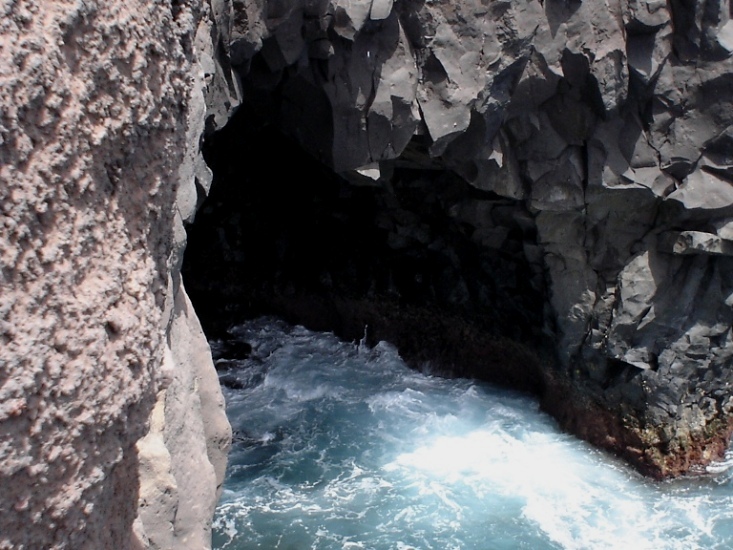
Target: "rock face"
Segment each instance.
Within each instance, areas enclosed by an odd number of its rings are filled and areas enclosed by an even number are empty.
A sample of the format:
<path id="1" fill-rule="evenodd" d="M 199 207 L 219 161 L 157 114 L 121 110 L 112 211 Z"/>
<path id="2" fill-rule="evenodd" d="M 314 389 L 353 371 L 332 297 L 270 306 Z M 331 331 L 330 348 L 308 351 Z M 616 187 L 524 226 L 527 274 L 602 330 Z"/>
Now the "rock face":
<path id="1" fill-rule="evenodd" d="M 721 455 L 731 434 L 733 283 L 730 254 L 733 220 L 733 140 L 731 15 L 729 2 L 607 1 L 600 3 L 562 0 L 397 2 L 218 2 L 213 9 L 221 38 L 221 65 L 234 68 L 247 101 L 319 159 L 355 183 L 393 188 L 399 169 L 452 171 L 480 195 L 450 203 L 451 212 L 473 228 L 472 239 L 500 255 L 510 227 L 490 215 L 500 197 L 527 220 L 519 240 L 534 273 L 540 273 L 546 286 L 544 329 L 555 336 L 558 367 L 545 369 L 544 405 L 569 429 L 628 458 L 644 472 L 661 477 L 687 472 Z M 401 233 L 392 227 L 396 243 L 419 239 L 418 222 Z"/>
<path id="2" fill-rule="evenodd" d="M 4 2 L 0 22 L 0 475 L 5 493 L 0 508 L 0 548 L 206 548 L 230 435 L 209 351 L 179 276 L 186 231 L 212 182 L 199 150 L 200 137 L 223 127 L 242 98 L 358 188 L 366 186 L 385 215 L 373 217 L 386 241 L 385 257 L 427 250 L 446 276 L 425 282 L 411 263 L 410 280 L 397 281 L 396 316 L 408 289 L 417 297 L 453 288 L 435 303 L 462 312 L 474 301 L 500 299 L 502 316 L 487 326 L 501 336 L 552 335 L 558 364 L 539 364 L 537 386 L 545 406 L 571 431 L 627 457 L 644 472 L 661 477 L 687 472 L 721 455 L 732 429 L 733 193 L 732 25 L 729 1 L 614 0 L 438 1 L 345 0 L 321 1 L 175 0 L 168 2 L 69 0 Z M 459 327 L 453 336 L 492 356 L 492 344 Z M 452 231 L 450 243 L 439 240 L 441 223 Z M 457 268 L 478 258 L 470 277 Z M 524 287 L 539 303 L 518 299 Z M 427 338 L 451 326 L 429 326 Z"/>
<path id="3" fill-rule="evenodd" d="M 0 10 L 0 422 L 0 478 L 4 493 L 0 509 L 0 548 L 25 549 L 52 548 L 205 548 L 230 434 L 208 347 L 187 300 L 178 272 L 185 239 L 182 220 L 190 218 L 192 206 L 184 199 L 194 184 L 193 173 L 204 111 L 194 109 L 201 90 L 193 94 L 194 38 L 203 7 L 198 1 L 151 2 L 43 1 L 5 2 Z"/>

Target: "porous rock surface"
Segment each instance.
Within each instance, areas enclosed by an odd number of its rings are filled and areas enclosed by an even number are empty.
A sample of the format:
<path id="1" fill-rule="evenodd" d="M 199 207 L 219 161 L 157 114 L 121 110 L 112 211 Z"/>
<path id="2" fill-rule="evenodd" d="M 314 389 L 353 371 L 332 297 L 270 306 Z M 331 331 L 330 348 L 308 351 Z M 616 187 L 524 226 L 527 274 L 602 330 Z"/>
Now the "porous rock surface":
<path id="1" fill-rule="evenodd" d="M 194 183 L 199 134 L 203 129 L 202 85 L 193 93 L 197 68 L 193 42 L 204 7 L 197 1 L 152 2 L 138 1 L 27 0 L 3 2 L 0 8 L 0 460 L 0 549 L 204 548 L 210 545 L 210 525 L 229 442 L 229 428 L 208 347 L 188 302 L 178 273 L 185 237 L 183 222 L 195 207 L 184 199 Z"/>
<path id="2" fill-rule="evenodd" d="M 688 472 L 718 457 L 726 450 L 732 428 L 733 260 L 730 255 L 733 221 L 733 93 L 731 4 L 723 0 L 679 2 L 655 0 L 389 1 L 253 2 L 240 0 L 213 2 L 221 40 L 220 64 L 235 69 L 246 98 L 315 156 L 361 186 L 367 181 L 390 190 L 396 169 L 450 170 L 486 196 L 451 203 L 451 213 L 474 228 L 475 240 L 501 252 L 506 232 L 491 214 L 498 198 L 511 200 L 516 213 L 528 215 L 523 245 L 528 258 L 546 282 L 547 302 L 544 329 L 554 335 L 559 366 L 545 370 L 543 404 L 568 429 L 631 460 L 642 471 L 660 477 Z M 394 242 L 420 241 L 419 223 L 405 222 Z"/>

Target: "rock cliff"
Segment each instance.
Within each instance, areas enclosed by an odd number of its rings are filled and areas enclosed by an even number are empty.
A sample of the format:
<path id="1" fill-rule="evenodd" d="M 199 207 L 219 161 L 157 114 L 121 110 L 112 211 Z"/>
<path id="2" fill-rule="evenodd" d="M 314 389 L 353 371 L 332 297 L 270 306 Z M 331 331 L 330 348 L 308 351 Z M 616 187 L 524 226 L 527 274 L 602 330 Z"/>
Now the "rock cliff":
<path id="1" fill-rule="evenodd" d="M 0 476 L 5 492 L 0 509 L 0 548 L 205 548 L 230 437 L 209 350 L 180 277 L 186 230 L 213 181 L 199 151 L 200 139 L 225 126 L 241 99 L 347 180 L 353 197 L 371 188 L 375 222 L 386 239 L 385 257 L 423 250 L 446 277 L 395 282 L 387 272 L 387 289 L 435 295 L 457 315 L 473 304 L 496 303 L 499 314 L 484 326 L 521 347 L 524 336 L 553 342 L 557 363 L 536 365 L 535 380 L 545 406 L 570 430 L 627 458 L 644 472 L 661 477 L 687 472 L 718 457 L 728 444 L 732 427 L 733 219 L 733 27 L 730 2 L 661 0 L 321 1 L 174 0 L 167 2 L 71 0 L 4 2 L 0 24 Z M 453 335 L 493 349 L 462 325 Z M 441 240 L 439 227 L 449 227 L 455 238 Z"/>
<path id="2" fill-rule="evenodd" d="M 205 14 L 201 2 L 106 2 L 67 0 L 43 1 L 5 2 L 0 10 L 0 429 L 0 477 L 4 493 L 0 509 L 0 549 L 83 548 L 203 548 L 209 545 L 210 523 L 225 462 L 229 436 L 222 399 L 207 344 L 185 294 L 179 272 L 185 237 L 183 223 L 196 207 L 184 199 L 193 187 L 199 136 L 203 128 L 202 89 L 194 90 L 197 70 L 194 40 L 198 22 Z"/>
<path id="3" fill-rule="evenodd" d="M 362 2 L 215 2 L 214 15 L 221 35 L 221 65 L 234 68 L 246 102 L 357 188 L 374 187 L 385 215 L 374 223 L 387 233 L 390 250 L 441 257 L 448 271 L 467 265 L 455 246 L 446 246 L 427 209 L 438 203 L 446 217 L 439 227 L 456 226 L 480 259 L 510 257 L 516 267 L 481 267 L 490 279 L 512 287 L 502 296 L 528 316 L 533 310 L 511 279 L 533 280 L 527 287 L 546 301 L 541 328 L 554 339 L 558 366 L 542 368 L 543 404 L 568 429 L 631 460 L 641 471 L 661 477 L 687 472 L 722 454 L 731 433 L 731 335 L 733 288 L 731 268 L 733 86 L 730 2 L 667 2 L 651 0 L 588 2 L 559 0 L 434 2 L 374 0 Z M 454 296 L 441 299 L 443 304 L 480 304 L 488 284 L 472 290 L 473 275 L 453 279 Z M 315 274 L 323 290 L 333 292 L 333 273 Z M 223 238 L 233 266 L 238 235 Z M 455 177 L 474 191 L 452 193 Z M 422 204 L 409 205 L 408 192 L 422 196 Z M 220 236 L 238 226 L 222 222 Z M 440 295 L 443 283 L 431 286 L 428 293 Z M 236 177 L 230 177 L 229 191 L 236 193 Z"/>

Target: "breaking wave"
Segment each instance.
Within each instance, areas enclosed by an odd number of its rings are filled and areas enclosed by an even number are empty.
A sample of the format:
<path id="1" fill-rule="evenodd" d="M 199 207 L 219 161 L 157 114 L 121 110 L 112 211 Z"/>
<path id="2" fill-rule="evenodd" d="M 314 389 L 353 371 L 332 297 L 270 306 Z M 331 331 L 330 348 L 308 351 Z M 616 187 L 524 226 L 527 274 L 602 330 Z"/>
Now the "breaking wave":
<path id="1" fill-rule="evenodd" d="M 221 549 L 399 549 L 655 549 L 728 549 L 733 538 L 733 456 L 711 467 L 707 477 L 662 483 L 646 480 L 614 458 L 562 432 L 531 398 L 481 383 L 427 376 L 406 367 L 393 347 L 382 342 L 374 348 L 341 342 L 331 334 L 315 333 L 271 319 L 261 319 L 233 328 L 232 335 L 254 346 L 249 359 L 228 362 L 225 376 L 238 382 L 225 390 L 228 414 L 236 434 L 223 494 L 214 522 L 214 547 Z"/>

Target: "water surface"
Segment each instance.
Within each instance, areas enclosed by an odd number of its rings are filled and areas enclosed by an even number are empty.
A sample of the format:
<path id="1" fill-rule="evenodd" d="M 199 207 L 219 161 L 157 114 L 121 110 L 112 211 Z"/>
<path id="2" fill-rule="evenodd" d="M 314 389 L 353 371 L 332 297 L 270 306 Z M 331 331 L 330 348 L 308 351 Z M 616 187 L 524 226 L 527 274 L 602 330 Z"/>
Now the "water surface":
<path id="1" fill-rule="evenodd" d="M 232 329 L 235 336 L 254 345 L 251 358 L 233 363 L 226 376 L 240 388 L 225 390 L 228 414 L 236 434 L 224 491 L 214 522 L 214 548 L 231 550 L 262 549 L 486 550 L 495 549 L 733 549 L 733 459 L 715 467 L 710 475 L 692 480 L 658 483 L 646 480 L 614 458 L 558 430 L 553 420 L 539 411 L 535 400 L 481 383 L 428 376 L 406 367 L 393 347 L 383 342 L 374 348 L 341 342 L 331 334 L 315 333 L 271 319 L 260 319 Z"/>

